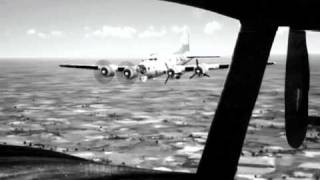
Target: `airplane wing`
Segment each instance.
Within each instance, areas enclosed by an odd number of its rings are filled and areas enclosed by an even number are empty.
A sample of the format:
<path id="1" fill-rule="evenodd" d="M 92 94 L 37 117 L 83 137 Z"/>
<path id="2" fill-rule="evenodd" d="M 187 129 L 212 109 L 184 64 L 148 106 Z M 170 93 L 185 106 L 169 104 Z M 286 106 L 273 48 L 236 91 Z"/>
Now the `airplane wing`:
<path id="1" fill-rule="evenodd" d="M 188 55 L 190 56 L 186 56 L 187 60 L 180 64 L 183 65 L 187 64 L 194 59 L 209 59 L 216 58 L 220 58 L 220 56 L 192 56 Z"/>
<path id="2" fill-rule="evenodd" d="M 91 70 L 100 70 L 101 68 L 102 67 L 110 67 L 114 70 L 116 71 L 120 71 L 120 72 L 124 70 L 125 68 L 125 66 L 109 65 L 100 65 L 102 66 L 97 65 L 89 65 L 73 64 L 62 64 L 60 65 L 59 66 L 59 67 L 68 68 L 84 69 Z"/>
<path id="3" fill-rule="evenodd" d="M 121 62 L 120 66 L 113 64 L 109 63 L 109 61 L 105 60 L 99 60 L 96 65 L 91 65 L 71 64 L 63 64 L 59 65 L 60 67 L 65 68 L 72 68 L 89 70 L 93 70 L 94 72 L 94 76 L 98 82 L 105 84 L 110 82 L 113 78 L 113 77 L 117 75 L 119 80 L 120 79 L 125 81 L 123 82 L 127 82 L 127 80 L 131 80 L 138 76 L 138 71 L 137 73 L 138 66 L 136 66 L 129 62 Z"/>
<path id="4" fill-rule="evenodd" d="M 196 173 L 170 172 L 148 169 L 137 168 L 121 165 L 116 165 L 98 162 L 78 157 L 49 150 L 32 147 L 23 146 L 7 145 L 0 144 L 0 149 L 0 175 L 1 179 L 44 179 L 48 180 L 55 179 L 67 180 L 72 179 L 85 179 L 89 180 L 98 179 L 137 179 L 152 179 L 163 180 L 182 179 L 191 180 L 196 178 Z"/>
<path id="5" fill-rule="evenodd" d="M 225 69 L 229 67 L 229 64 L 199 64 L 201 65 L 198 67 L 202 68 L 206 68 L 204 69 L 211 71 L 209 70 Z M 184 66 L 184 71 L 186 72 L 195 71 L 195 70 L 197 67 L 197 65 L 186 65 L 188 66 Z"/>
<path id="6" fill-rule="evenodd" d="M 181 70 L 185 72 L 195 71 L 197 67 L 202 69 L 204 71 L 208 71 L 221 69 L 225 69 L 229 68 L 230 65 L 228 64 L 207 64 L 205 63 L 199 64 L 197 60 L 195 65 L 183 65 L 183 68 Z M 273 65 L 276 63 L 274 62 L 268 62 L 267 65 Z"/>
<path id="7" fill-rule="evenodd" d="M 203 63 L 199 64 L 198 59 L 196 59 L 196 64 L 194 65 L 177 65 L 172 68 L 168 68 L 168 69 L 167 73 L 166 71 L 167 77 L 165 81 L 165 85 L 167 83 L 169 79 L 173 79 L 174 78 L 179 79 L 181 75 L 182 75 L 187 72 L 193 72 L 193 75 L 189 78 L 191 79 L 196 76 L 200 77 L 204 76 L 209 77 L 209 76 L 206 72 L 211 71 L 209 70 L 225 69 L 229 67 L 229 64 L 209 64 Z"/>
<path id="8" fill-rule="evenodd" d="M 94 70 L 98 70 L 99 68 L 99 66 L 95 65 L 79 65 L 67 64 L 63 64 L 58 66 L 61 66 L 59 67 L 70 68 L 74 68 L 83 69 Z"/>
<path id="9" fill-rule="evenodd" d="M 196 59 L 196 64 L 194 65 L 182 65 L 178 67 L 176 67 L 177 72 L 181 72 L 179 73 L 181 74 L 185 72 L 193 72 L 192 76 L 190 76 L 190 79 L 194 78 L 196 76 L 200 77 L 204 76 L 207 77 L 211 77 L 206 73 L 209 71 L 214 70 L 230 68 L 228 67 L 231 65 L 227 64 L 209 64 L 203 63 L 199 64 L 198 59 Z M 268 62 L 267 65 L 271 65 L 276 64 L 273 62 Z M 165 84 L 167 81 L 166 79 L 166 81 Z"/>

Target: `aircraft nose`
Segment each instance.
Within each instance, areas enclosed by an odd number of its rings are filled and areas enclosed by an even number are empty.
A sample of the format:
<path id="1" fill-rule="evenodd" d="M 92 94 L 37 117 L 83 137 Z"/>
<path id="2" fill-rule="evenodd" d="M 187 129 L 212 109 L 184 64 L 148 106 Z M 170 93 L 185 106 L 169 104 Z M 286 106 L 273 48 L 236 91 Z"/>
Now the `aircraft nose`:
<path id="1" fill-rule="evenodd" d="M 140 64 L 139 66 L 138 64 L 138 70 L 141 74 L 145 74 L 147 70 L 145 66 L 145 65 Z"/>

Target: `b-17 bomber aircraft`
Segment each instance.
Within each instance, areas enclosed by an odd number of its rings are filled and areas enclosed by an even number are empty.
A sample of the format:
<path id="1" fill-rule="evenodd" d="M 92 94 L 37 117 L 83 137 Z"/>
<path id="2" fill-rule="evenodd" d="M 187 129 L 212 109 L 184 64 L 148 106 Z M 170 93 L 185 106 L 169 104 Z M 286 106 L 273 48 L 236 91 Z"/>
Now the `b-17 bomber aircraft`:
<path id="1" fill-rule="evenodd" d="M 219 56 L 196 56 L 188 55 L 190 49 L 189 40 L 189 36 L 187 36 L 188 39 L 181 46 L 179 50 L 174 53 L 170 55 L 165 55 L 151 54 L 148 58 L 144 59 L 137 65 L 133 65 L 133 63 L 127 62 L 122 63 L 119 65 L 110 64 L 107 60 L 102 60 L 98 61 L 96 65 L 86 65 L 64 64 L 60 65 L 60 67 L 69 68 L 75 68 L 84 69 L 95 70 L 95 77 L 99 82 L 104 84 L 110 82 L 114 76 L 117 76 L 120 82 L 131 83 L 136 79 L 140 79 L 142 82 L 146 82 L 148 79 L 152 79 L 161 76 L 166 75 L 165 85 L 169 79 L 179 79 L 184 73 L 189 72 L 194 72 L 189 78 L 191 79 L 195 77 L 209 77 L 207 72 L 212 70 L 225 69 L 229 67 L 229 64 L 215 64 L 199 63 L 198 59 L 209 58 L 219 58 Z M 197 61 L 195 65 L 188 65 L 186 64 L 193 60 Z M 268 65 L 274 64 L 273 62 L 269 62 Z"/>
<path id="2" fill-rule="evenodd" d="M 82 65 L 66 64 L 60 65 L 60 67 L 69 68 L 76 68 L 85 69 L 96 70 L 95 76 L 97 80 L 101 83 L 106 83 L 111 81 L 113 77 L 117 75 L 120 82 L 129 82 L 138 78 L 143 82 L 163 75 L 168 75 L 165 81 L 165 85 L 169 79 L 180 79 L 183 73 L 188 72 L 194 72 L 190 79 L 196 76 L 200 77 L 204 76 L 209 77 L 207 73 L 208 71 L 212 70 L 228 68 L 229 64 L 209 64 L 201 63 L 200 65 L 198 59 L 207 58 L 217 58 L 220 56 L 192 56 L 188 55 L 190 50 L 189 39 L 189 34 L 186 41 L 181 45 L 180 49 L 172 54 L 168 55 L 162 55 L 153 53 L 147 58 L 142 59 L 138 65 L 133 65 L 133 63 L 128 62 L 124 62 L 119 65 L 110 64 L 107 60 L 102 60 L 98 61 L 96 65 Z M 196 59 L 196 65 L 186 65 L 189 61 Z"/>

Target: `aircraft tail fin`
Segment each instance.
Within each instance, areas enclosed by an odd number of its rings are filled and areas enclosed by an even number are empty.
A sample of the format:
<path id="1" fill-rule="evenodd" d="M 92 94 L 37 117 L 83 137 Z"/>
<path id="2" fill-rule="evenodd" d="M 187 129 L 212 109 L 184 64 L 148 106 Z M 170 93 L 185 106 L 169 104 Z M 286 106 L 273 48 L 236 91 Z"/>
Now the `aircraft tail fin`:
<path id="1" fill-rule="evenodd" d="M 189 33 L 186 31 L 184 31 L 181 38 L 181 45 L 179 49 L 175 52 L 173 53 L 176 54 L 183 54 L 190 51 L 189 37 Z"/>

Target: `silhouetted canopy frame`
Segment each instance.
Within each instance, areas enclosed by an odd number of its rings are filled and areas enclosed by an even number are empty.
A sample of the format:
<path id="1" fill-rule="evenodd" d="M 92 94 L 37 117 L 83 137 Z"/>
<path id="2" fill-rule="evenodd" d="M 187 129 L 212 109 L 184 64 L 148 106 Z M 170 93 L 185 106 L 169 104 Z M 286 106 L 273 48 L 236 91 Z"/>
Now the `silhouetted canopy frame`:
<path id="1" fill-rule="evenodd" d="M 239 33 L 237 42 L 234 51 L 230 68 L 212 124 L 209 133 L 202 157 L 196 174 L 185 173 L 165 172 L 119 166 L 108 165 L 94 162 L 55 152 L 28 147 L 24 147 L 5 145 L 0 145 L 0 170 L 2 174 L 6 173 L 6 178 L 29 179 L 35 178 L 42 179 L 84 179 L 195 179 L 219 179 L 230 180 L 234 179 L 241 151 L 249 122 L 259 91 L 272 44 L 278 27 L 281 26 L 288 26 L 296 31 L 313 30 L 320 31 L 320 14 L 318 10 L 320 6 L 320 1 L 316 0 L 242 0 L 236 1 L 226 0 L 220 1 L 198 0 L 166 0 L 169 1 L 192 6 L 216 12 L 239 20 L 242 26 Z M 305 37 L 302 32 L 301 42 L 304 42 Z M 306 53 L 305 48 L 300 53 Z M 23 171 L 23 173 L 15 172 L 17 171 Z"/>

